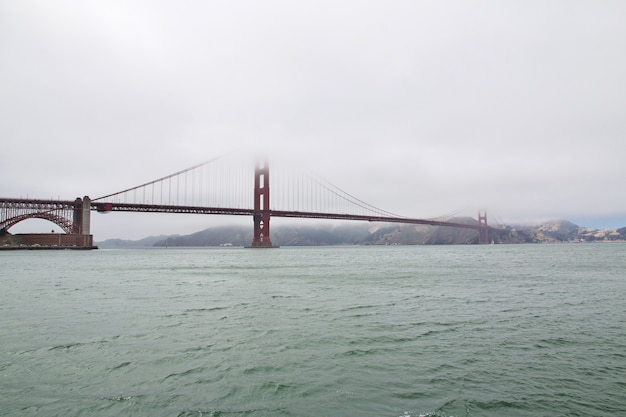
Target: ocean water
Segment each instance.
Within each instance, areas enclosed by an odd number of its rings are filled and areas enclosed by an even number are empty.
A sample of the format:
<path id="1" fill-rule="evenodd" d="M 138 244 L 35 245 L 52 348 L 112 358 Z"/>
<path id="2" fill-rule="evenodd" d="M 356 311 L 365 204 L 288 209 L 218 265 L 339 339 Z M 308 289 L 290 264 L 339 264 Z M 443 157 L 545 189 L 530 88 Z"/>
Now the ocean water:
<path id="1" fill-rule="evenodd" d="M 239 248 L 160 248 L 84 251 L 0 251 L 0 416 L 370 416 L 374 417 L 465 416 L 626 416 L 626 244 L 609 244 L 345 247 L 316 247 L 255 250 Z"/>

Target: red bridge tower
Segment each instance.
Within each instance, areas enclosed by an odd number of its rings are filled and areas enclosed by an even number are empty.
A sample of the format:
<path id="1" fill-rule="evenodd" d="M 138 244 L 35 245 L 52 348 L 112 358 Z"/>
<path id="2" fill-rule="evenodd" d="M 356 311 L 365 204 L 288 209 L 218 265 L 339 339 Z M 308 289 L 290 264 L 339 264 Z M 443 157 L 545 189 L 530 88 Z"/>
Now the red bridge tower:
<path id="1" fill-rule="evenodd" d="M 479 211 L 478 216 L 478 224 L 479 228 L 478 230 L 479 240 L 478 244 L 488 244 L 489 242 L 488 230 L 487 219 L 487 213 Z"/>
<path id="2" fill-rule="evenodd" d="M 253 216 L 254 226 L 253 239 L 251 247 L 256 248 L 269 248 L 273 247 L 270 238 L 270 193 L 269 170 L 269 165 L 267 159 L 262 162 L 256 161 L 255 172 L 254 203 L 254 212 Z"/>

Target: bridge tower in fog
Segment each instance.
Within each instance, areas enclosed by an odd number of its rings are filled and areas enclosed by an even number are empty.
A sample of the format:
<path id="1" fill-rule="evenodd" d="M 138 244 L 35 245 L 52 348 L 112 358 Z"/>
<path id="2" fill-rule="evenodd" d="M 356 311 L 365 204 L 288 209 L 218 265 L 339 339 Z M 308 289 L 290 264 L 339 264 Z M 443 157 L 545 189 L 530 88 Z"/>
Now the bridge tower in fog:
<path id="1" fill-rule="evenodd" d="M 254 224 L 253 235 L 253 239 L 251 247 L 256 248 L 268 248 L 272 247 L 270 236 L 270 192 L 269 165 L 267 159 L 262 161 L 257 160 L 255 167 L 254 204 L 253 220 Z"/>
<path id="2" fill-rule="evenodd" d="M 479 225 L 478 231 L 479 239 L 478 244 L 488 244 L 489 242 L 488 230 L 487 217 L 487 212 L 478 212 L 478 227 Z"/>

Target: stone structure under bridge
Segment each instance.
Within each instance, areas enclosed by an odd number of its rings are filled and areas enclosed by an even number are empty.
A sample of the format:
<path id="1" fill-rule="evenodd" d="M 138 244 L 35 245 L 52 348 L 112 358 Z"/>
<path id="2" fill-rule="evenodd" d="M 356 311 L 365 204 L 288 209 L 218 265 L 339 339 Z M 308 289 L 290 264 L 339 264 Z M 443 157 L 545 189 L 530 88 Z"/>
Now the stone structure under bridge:
<path id="1" fill-rule="evenodd" d="M 49 200 L 11 199 L 4 198 L 0 200 L 0 249 L 7 249 L 23 248 L 27 249 L 46 248 L 93 249 L 98 248 L 93 243 L 93 237 L 90 232 L 91 199 L 86 196 L 72 201 Z M 66 233 L 51 233 L 21 234 L 11 235 L 9 229 L 17 223 L 34 218 L 48 220 L 60 227 Z"/>

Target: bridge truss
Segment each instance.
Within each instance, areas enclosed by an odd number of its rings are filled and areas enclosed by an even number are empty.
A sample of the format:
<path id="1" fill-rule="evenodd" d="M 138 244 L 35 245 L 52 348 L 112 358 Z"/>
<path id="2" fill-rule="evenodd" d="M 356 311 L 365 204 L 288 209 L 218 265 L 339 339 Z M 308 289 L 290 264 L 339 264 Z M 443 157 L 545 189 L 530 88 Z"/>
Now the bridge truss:
<path id="1" fill-rule="evenodd" d="M 83 201 L 79 198 L 73 201 L 49 200 L 38 200 L 0 198 L 0 230 L 6 230 L 18 223 L 26 219 L 35 218 L 47 220 L 59 226 L 65 233 L 72 234 L 80 234 L 82 230 L 82 211 Z"/>

